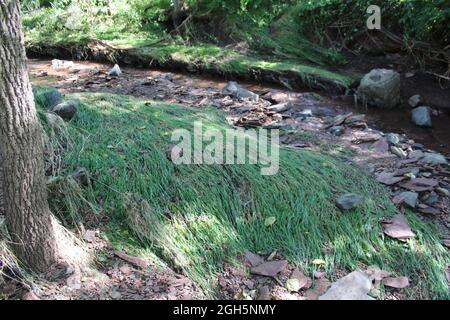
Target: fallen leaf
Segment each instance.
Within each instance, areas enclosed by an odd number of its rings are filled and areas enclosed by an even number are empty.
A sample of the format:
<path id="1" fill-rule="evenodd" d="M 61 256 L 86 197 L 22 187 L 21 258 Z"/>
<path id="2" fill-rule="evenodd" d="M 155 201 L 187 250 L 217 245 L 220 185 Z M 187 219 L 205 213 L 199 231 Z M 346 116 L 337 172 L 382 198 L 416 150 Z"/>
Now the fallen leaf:
<path id="1" fill-rule="evenodd" d="M 403 241 L 407 239 L 415 237 L 415 235 L 412 231 L 405 216 L 402 214 L 396 214 L 390 221 L 386 221 L 382 222 L 383 232 L 390 237 L 396 239 Z"/>
<path id="2" fill-rule="evenodd" d="M 144 260 L 140 258 L 128 255 L 122 252 L 116 251 L 113 253 L 118 257 L 125 261 L 126 261 L 139 268 L 144 269 L 148 267 L 148 263 Z"/>
<path id="3" fill-rule="evenodd" d="M 395 278 L 390 277 L 383 279 L 383 282 L 384 286 L 398 289 L 402 289 L 408 287 L 409 285 L 409 279 L 406 277 L 401 277 Z"/>
<path id="4" fill-rule="evenodd" d="M 271 227 L 275 224 L 276 220 L 276 218 L 272 216 L 272 217 L 267 218 L 265 221 L 265 226 L 267 227 Z"/>
<path id="5" fill-rule="evenodd" d="M 249 251 L 248 251 L 245 253 L 245 257 L 252 267 L 254 267 L 259 265 L 263 263 L 264 263 L 264 259 L 258 255 L 255 254 Z"/>
<path id="6" fill-rule="evenodd" d="M 317 265 L 323 265 L 327 263 L 323 260 L 321 259 L 320 259 L 316 259 L 312 261 L 312 264 Z"/>
<path id="7" fill-rule="evenodd" d="M 260 265 L 256 266 L 251 269 L 251 273 L 258 275 L 272 277 L 274 277 L 279 273 L 286 268 L 288 264 L 287 261 L 283 260 L 281 261 L 274 261 L 266 262 Z"/>
<path id="8" fill-rule="evenodd" d="M 308 282 L 308 277 L 306 277 L 297 267 L 292 273 L 289 279 L 287 280 L 286 285 L 286 289 L 291 292 L 297 292 L 301 289 L 307 286 Z"/>

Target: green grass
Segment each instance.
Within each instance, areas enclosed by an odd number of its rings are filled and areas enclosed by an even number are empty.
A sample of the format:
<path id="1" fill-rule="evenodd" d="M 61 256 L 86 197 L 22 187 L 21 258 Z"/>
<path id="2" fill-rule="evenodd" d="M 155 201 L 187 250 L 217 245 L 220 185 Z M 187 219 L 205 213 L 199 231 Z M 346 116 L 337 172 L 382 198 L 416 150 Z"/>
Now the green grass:
<path id="1" fill-rule="evenodd" d="M 325 270 L 330 274 L 335 269 L 353 270 L 359 267 L 375 264 L 396 274 L 409 276 L 412 280 L 412 287 L 406 291 L 408 298 L 450 298 L 444 272 L 449 255 L 439 242 L 439 232 L 433 225 L 423 222 L 411 212 L 407 216 L 417 237 L 417 241 L 404 244 L 380 236 L 380 219 L 392 216 L 396 211 L 384 188 L 363 172 L 332 156 L 309 151 L 295 152 L 282 149 L 280 156 L 280 172 L 274 176 L 262 176 L 257 165 L 188 165 L 176 166 L 166 159 L 165 153 L 173 129 L 181 128 L 192 130 L 194 120 L 202 120 L 205 127 L 226 128 L 224 116 L 215 109 L 195 109 L 114 95 L 90 93 L 73 95 L 82 102 L 77 118 L 68 125 L 69 146 L 63 155 L 64 171 L 68 174 L 79 167 L 84 167 L 97 176 L 94 188 L 83 189 L 83 198 L 102 202 L 96 205 L 110 218 L 106 233 L 115 248 L 160 259 L 182 271 L 200 286 L 208 297 L 217 297 L 213 283 L 224 261 L 236 262 L 236 256 L 246 250 L 268 253 L 277 249 L 293 264 L 298 265 L 310 275 L 316 268 L 310 261 L 319 258 L 326 260 Z M 150 209 L 145 217 L 150 225 L 144 226 L 153 234 L 139 238 L 130 230 L 124 209 L 123 193 L 137 193 L 150 204 Z M 344 214 L 335 208 L 334 200 L 337 194 L 355 191 L 366 196 L 368 201 L 359 209 Z M 265 227 L 264 219 L 276 216 L 276 223 L 270 228 Z M 328 255 L 321 250 L 325 247 L 332 248 Z"/>

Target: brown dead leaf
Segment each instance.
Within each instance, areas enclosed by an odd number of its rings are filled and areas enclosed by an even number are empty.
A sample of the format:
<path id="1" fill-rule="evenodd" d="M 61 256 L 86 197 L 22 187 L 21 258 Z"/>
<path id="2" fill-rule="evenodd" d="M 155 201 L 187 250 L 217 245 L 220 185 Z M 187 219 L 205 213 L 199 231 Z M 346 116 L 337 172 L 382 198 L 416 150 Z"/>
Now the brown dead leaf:
<path id="1" fill-rule="evenodd" d="M 266 262 L 260 265 L 256 266 L 251 269 L 251 273 L 258 275 L 271 277 L 275 277 L 275 276 L 286 268 L 288 264 L 287 261 L 283 260 L 281 261 L 274 261 Z"/>
<path id="2" fill-rule="evenodd" d="M 409 279 L 406 277 L 401 277 L 395 278 L 389 277 L 384 279 L 383 278 L 383 282 L 384 286 L 399 289 L 403 289 L 409 286 Z"/>
<path id="3" fill-rule="evenodd" d="M 144 260 L 140 258 L 128 255 L 122 252 L 116 251 L 115 250 L 114 254 L 121 259 L 130 263 L 133 265 L 142 269 L 144 269 L 148 267 L 148 263 Z"/>
<path id="4" fill-rule="evenodd" d="M 390 237 L 396 239 L 403 241 L 407 239 L 415 237 L 415 235 L 412 231 L 405 216 L 402 214 L 396 214 L 390 221 L 386 221 L 382 222 L 383 232 Z"/>

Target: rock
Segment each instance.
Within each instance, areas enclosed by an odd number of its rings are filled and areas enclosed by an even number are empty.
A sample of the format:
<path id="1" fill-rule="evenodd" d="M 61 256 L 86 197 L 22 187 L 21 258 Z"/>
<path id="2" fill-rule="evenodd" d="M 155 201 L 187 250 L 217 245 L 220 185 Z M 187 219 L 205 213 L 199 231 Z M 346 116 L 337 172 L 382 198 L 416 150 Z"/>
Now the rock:
<path id="1" fill-rule="evenodd" d="M 35 100 L 37 104 L 44 107 L 45 108 L 50 109 L 57 105 L 61 102 L 62 98 L 62 94 L 57 90 L 53 88 L 44 88 L 46 89 L 33 90 Z"/>
<path id="2" fill-rule="evenodd" d="M 385 153 L 389 151 L 389 145 L 385 138 L 382 138 L 376 142 L 372 145 L 372 148 L 378 153 Z"/>
<path id="3" fill-rule="evenodd" d="M 406 241 L 407 239 L 415 237 L 415 235 L 412 231 L 405 216 L 402 214 L 397 214 L 390 220 L 382 222 L 383 232 L 388 236 L 392 238 L 397 239 L 401 241 Z"/>
<path id="4" fill-rule="evenodd" d="M 409 207 L 413 209 L 416 208 L 418 199 L 418 193 L 412 192 L 402 192 L 393 199 L 393 201 L 395 204 L 399 204 L 399 205 L 403 203 L 407 205 Z"/>
<path id="5" fill-rule="evenodd" d="M 418 126 L 425 127 L 432 127 L 432 123 L 430 111 L 428 107 L 422 106 L 423 107 L 418 107 L 412 110 L 412 122 Z"/>
<path id="6" fill-rule="evenodd" d="M 330 128 L 329 131 L 332 135 L 336 136 L 340 136 L 344 134 L 345 132 L 345 128 L 342 126 L 334 126 Z"/>
<path id="7" fill-rule="evenodd" d="M 438 187 L 437 189 L 436 187 L 436 192 L 441 195 L 446 197 L 450 197 L 450 191 L 444 188 Z"/>
<path id="8" fill-rule="evenodd" d="M 263 262 L 264 264 L 264 259 L 258 255 L 255 254 L 249 251 L 246 251 L 245 253 L 245 257 L 252 267 L 254 267 L 262 264 Z"/>
<path id="9" fill-rule="evenodd" d="M 297 114 L 297 118 L 298 117 L 302 119 L 305 120 L 305 119 L 313 116 L 312 110 L 310 109 L 306 109 L 301 111 Z"/>
<path id="10" fill-rule="evenodd" d="M 119 65 L 115 64 L 113 68 L 112 68 L 107 72 L 108 76 L 119 77 L 122 73 L 121 69 L 120 69 Z"/>
<path id="11" fill-rule="evenodd" d="M 33 291 L 29 291 L 25 293 L 22 296 L 22 300 L 30 300 L 28 301 L 35 300 L 40 300 L 40 299 Z"/>
<path id="12" fill-rule="evenodd" d="M 363 202 L 364 198 L 364 197 L 359 195 L 353 194 L 347 194 L 341 196 L 337 198 L 336 203 L 338 208 L 342 210 L 350 210 L 356 208 L 359 204 Z"/>
<path id="13" fill-rule="evenodd" d="M 414 159 L 420 159 L 424 157 L 424 155 L 423 151 L 419 150 L 415 150 L 411 151 L 408 155 L 409 158 Z"/>
<path id="14" fill-rule="evenodd" d="M 52 68 L 55 70 L 72 68 L 74 65 L 75 64 L 71 61 L 61 60 L 57 59 L 53 59 L 51 62 L 52 64 Z"/>
<path id="15" fill-rule="evenodd" d="M 383 280 L 383 284 L 384 286 L 393 288 L 397 289 L 401 289 L 405 288 L 409 286 L 409 279 L 406 277 L 401 277 L 395 278 L 389 277 L 384 279 Z"/>
<path id="16" fill-rule="evenodd" d="M 407 153 L 403 150 L 400 148 L 393 146 L 392 145 L 390 149 L 392 153 L 403 159 L 406 159 L 407 157 Z"/>
<path id="17" fill-rule="evenodd" d="M 59 104 L 52 108 L 52 112 L 53 112 L 62 118 L 67 121 L 71 120 L 76 114 L 78 107 L 78 102 L 73 100 L 69 100 Z"/>
<path id="18" fill-rule="evenodd" d="M 369 278 L 366 274 L 360 271 L 355 271 L 333 283 L 326 293 L 318 298 L 321 300 L 373 300 L 375 299 L 367 295 L 372 287 L 372 283 Z"/>
<path id="19" fill-rule="evenodd" d="M 410 97 L 408 101 L 409 105 L 413 108 L 416 108 L 422 101 L 422 97 L 419 95 L 414 95 Z"/>
<path id="20" fill-rule="evenodd" d="M 384 136 L 386 140 L 390 145 L 394 145 L 395 146 L 399 144 L 400 142 L 400 137 L 396 134 L 392 133 L 388 133 Z"/>
<path id="21" fill-rule="evenodd" d="M 421 192 L 433 190 L 434 188 L 438 186 L 438 180 L 434 179 L 420 178 L 414 178 L 401 184 L 401 187 L 415 192 Z"/>
<path id="22" fill-rule="evenodd" d="M 286 268 L 288 264 L 287 261 L 283 260 L 284 261 L 270 261 L 251 268 L 251 273 L 254 274 L 263 276 L 274 277 Z"/>
<path id="23" fill-rule="evenodd" d="M 422 159 L 423 162 L 435 165 L 447 164 L 447 160 L 446 159 L 442 154 L 434 153 L 424 153 L 424 157 Z"/>
<path id="24" fill-rule="evenodd" d="M 357 95 L 360 100 L 367 104 L 382 108 L 392 108 L 397 106 L 400 101 L 400 74 L 393 70 L 383 69 L 374 69 L 364 76 L 357 91 Z"/>
<path id="25" fill-rule="evenodd" d="M 46 113 L 46 118 L 48 126 L 56 133 L 60 133 L 64 129 L 66 125 L 64 121 L 61 117 L 56 114 L 52 113 Z"/>
<path id="26" fill-rule="evenodd" d="M 247 98 L 252 100 L 257 101 L 259 100 L 259 96 L 256 94 L 248 90 L 241 87 L 237 82 L 231 81 L 227 83 L 227 84 L 222 90 L 222 94 L 231 96 L 242 99 Z"/>
<path id="27" fill-rule="evenodd" d="M 282 113 L 287 111 L 291 109 L 292 108 L 292 104 L 288 102 L 286 103 L 277 104 L 269 107 L 268 106 L 268 110 L 271 111 L 279 113 Z"/>
<path id="28" fill-rule="evenodd" d="M 422 199 L 425 204 L 429 206 L 432 206 L 436 204 L 439 200 L 439 196 L 435 192 L 431 192 Z"/>
<path id="29" fill-rule="evenodd" d="M 286 288 L 291 292 L 297 292 L 301 289 L 306 287 L 308 283 L 309 278 L 307 278 L 297 267 L 292 273 L 290 277 L 287 281 L 286 284 Z"/>

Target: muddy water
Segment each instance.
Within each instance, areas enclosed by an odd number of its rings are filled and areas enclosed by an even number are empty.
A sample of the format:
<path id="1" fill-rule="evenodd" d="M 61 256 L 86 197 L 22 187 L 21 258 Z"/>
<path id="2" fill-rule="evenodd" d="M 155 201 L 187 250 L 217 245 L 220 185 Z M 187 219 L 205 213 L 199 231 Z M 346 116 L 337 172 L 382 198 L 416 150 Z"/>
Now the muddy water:
<path id="1" fill-rule="evenodd" d="M 402 109 L 388 110 L 373 108 L 366 108 L 355 105 L 353 97 L 326 97 L 329 104 L 330 111 L 335 112 L 346 112 L 363 113 L 367 115 L 369 125 L 384 132 L 391 132 L 405 134 L 408 138 L 412 139 L 430 149 L 436 150 L 445 153 L 450 153 L 450 113 L 443 111 L 439 111 L 439 116 L 433 116 L 433 128 L 429 129 L 421 128 L 412 124 L 410 120 L 410 109 Z M 56 84 L 69 80 L 73 77 L 73 73 L 69 70 L 53 70 L 51 66 L 51 60 L 31 59 L 29 62 L 29 68 L 33 84 L 50 85 L 58 87 L 64 92 L 67 86 Z M 173 80 L 177 85 L 188 87 L 221 90 L 228 80 L 220 77 L 198 75 L 194 75 L 186 73 L 177 73 L 171 72 Z M 161 70 L 149 70 L 145 69 L 123 68 L 124 73 L 128 78 L 143 79 L 150 77 L 154 77 L 165 72 Z M 287 91 L 287 89 L 269 84 L 259 83 L 244 81 L 239 81 L 240 84 L 248 89 L 257 93 L 262 94 L 272 90 L 278 90 Z M 100 63 L 84 62 L 75 62 L 75 68 L 79 74 L 93 69 L 106 70 L 109 66 Z M 42 76 L 43 72 L 47 75 Z M 72 92 L 75 90 L 66 90 Z"/>

